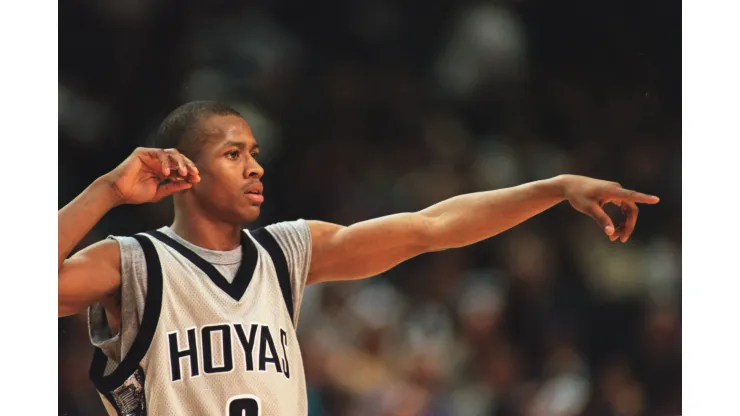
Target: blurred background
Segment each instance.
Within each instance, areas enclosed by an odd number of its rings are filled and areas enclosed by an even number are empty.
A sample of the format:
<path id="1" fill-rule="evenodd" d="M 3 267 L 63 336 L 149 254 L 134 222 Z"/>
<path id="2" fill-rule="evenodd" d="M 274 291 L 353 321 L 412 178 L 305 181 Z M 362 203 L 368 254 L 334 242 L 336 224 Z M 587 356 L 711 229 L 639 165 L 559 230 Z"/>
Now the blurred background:
<path id="1" fill-rule="evenodd" d="M 628 244 L 610 243 L 593 221 L 563 204 L 502 235 L 468 248 L 421 256 L 381 276 L 358 282 L 314 285 L 306 290 L 298 333 L 304 354 L 311 415 L 441 416 L 446 415 L 673 415 L 681 413 L 681 3 L 664 0 L 584 1 L 325 0 L 318 2 L 287 1 L 61 0 L 59 10 L 59 207 L 64 206 L 96 178 L 122 161 L 137 146 L 145 144 L 164 116 L 178 105 L 196 99 L 223 100 L 243 113 L 261 146 L 267 199 L 259 225 L 302 218 L 347 224 L 391 213 L 417 210 L 457 194 L 505 187 L 570 172 L 621 182 L 622 186 L 661 196 L 661 204 L 643 209 L 635 232 Z M 91 353 L 83 315 L 59 320 L 59 414 L 102 415 L 103 410 L 87 376 Z M 172 218 L 171 200 L 154 205 L 117 207 L 84 240 L 82 247 L 111 234 L 130 234 L 168 224 Z"/>

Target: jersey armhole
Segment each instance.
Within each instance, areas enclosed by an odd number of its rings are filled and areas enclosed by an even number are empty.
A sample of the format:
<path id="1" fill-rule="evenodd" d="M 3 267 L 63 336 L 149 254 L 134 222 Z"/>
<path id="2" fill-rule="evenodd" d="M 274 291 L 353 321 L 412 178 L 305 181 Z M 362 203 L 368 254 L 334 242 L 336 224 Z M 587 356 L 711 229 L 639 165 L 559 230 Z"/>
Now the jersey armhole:
<path id="1" fill-rule="evenodd" d="M 292 323 L 295 325 L 294 306 L 290 275 L 285 254 L 272 234 L 264 228 L 259 228 L 253 231 L 249 231 L 254 238 L 269 254 L 275 267 L 279 285 L 282 293 L 283 299 Z"/>
<path id="2" fill-rule="evenodd" d="M 120 363 L 110 374 L 105 375 L 106 368 L 109 360 L 101 348 L 95 347 L 92 361 L 89 373 L 91 380 L 98 391 L 102 393 L 109 392 L 120 386 L 140 369 L 140 363 L 146 354 L 155 333 L 161 310 L 163 283 L 161 264 L 155 246 L 148 237 L 139 234 L 134 237 L 142 247 L 147 267 L 147 290 L 141 324 L 130 349 Z"/>

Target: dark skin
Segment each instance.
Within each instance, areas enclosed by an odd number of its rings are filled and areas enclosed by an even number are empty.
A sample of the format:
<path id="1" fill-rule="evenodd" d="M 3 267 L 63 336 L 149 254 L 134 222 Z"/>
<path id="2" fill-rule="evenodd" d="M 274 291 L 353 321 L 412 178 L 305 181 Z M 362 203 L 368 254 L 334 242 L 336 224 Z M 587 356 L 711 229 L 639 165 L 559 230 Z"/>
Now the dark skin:
<path id="1" fill-rule="evenodd" d="M 175 195 L 175 218 L 172 228 L 178 235 L 198 246 L 218 250 L 229 250 L 239 246 L 242 224 L 254 222 L 259 216 L 261 203 L 254 201 L 244 192 L 252 187 L 261 193 L 261 179 L 265 171 L 257 161 L 259 153 L 259 147 L 247 123 L 240 117 L 231 116 L 227 117 L 213 117 L 203 121 L 202 126 L 208 137 L 204 141 L 196 159 L 200 178 L 199 184 L 185 192 L 181 192 Z M 179 155 L 186 160 L 186 156 Z"/>
<path id="2" fill-rule="evenodd" d="M 138 149 L 114 170 L 98 179 L 74 200 L 58 212 L 59 233 L 58 270 L 58 313 L 60 317 L 78 313 L 97 301 L 103 303 L 114 333 L 120 326 L 120 306 L 117 296 L 121 284 L 119 247 L 117 241 L 105 240 L 88 247 L 67 259 L 71 251 L 107 212 L 118 205 L 154 202 L 174 194 L 175 219 L 171 229 L 186 240 L 198 246 L 214 250 L 231 250 L 239 245 L 242 226 L 258 219 L 262 199 L 248 192 L 260 192 L 264 171 L 257 161 L 259 147 L 247 123 L 238 116 L 211 116 L 200 122 L 205 133 L 194 161 L 174 149 Z M 307 284 L 329 281 L 361 279 L 379 274 L 419 254 L 466 246 L 499 234 L 565 200 L 576 210 L 592 217 L 611 241 L 627 242 L 634 229 L 638 214 L 637 203 L 656 204 L 659 198 L 622 188 L 618 183 L 573 175 L 561 175 L 554 178 L 529 183 L 510 188 L 460 195 L 416 212 L 395 214 L 345 226 L 319 221 L 309 221 L 312 249 Z M 601 207 L 608 202 L 621 205 L 626 221 L 615 226 Z"/>

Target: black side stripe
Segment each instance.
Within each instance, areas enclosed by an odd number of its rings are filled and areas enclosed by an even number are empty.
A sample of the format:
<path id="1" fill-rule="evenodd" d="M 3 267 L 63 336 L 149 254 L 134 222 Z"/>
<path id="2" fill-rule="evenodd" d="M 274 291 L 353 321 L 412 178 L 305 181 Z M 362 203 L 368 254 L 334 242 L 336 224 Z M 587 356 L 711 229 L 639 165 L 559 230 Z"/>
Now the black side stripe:
<path id="1" fill-rule="evenodd" d="M 121 385 L 140 367 L 140 363 L 146 354 L 152 341 L 158 323 L 161 310 L 163 286 L 162 269 L 156 249 L 150 239 L 139 234 L 134 236 L 142 247 L 146 261 L 147 273 L 147 292 L 142 320 L 139 330 L 129 351 L 114 371 L 108 375 L 104 375 L 108 359 L 104 352 L 100 348 L 95 348 L 93 359 L 89 373 L 91 380 L 98 391 L 104 394 L 108 393 Z"/>
<path id="2" fill-rule="evenodd" d="M 275 239 L 270 232 L 263 228 L 255 229 L 250 233 L 269 254 L 275 267 L 280 287 L 287 310 L 291 320 L 295 325 L 294 318 L 294 307 L 289 270 L 287 264 L 286 258 L 284 253 Z"/>
<path id="3" fill-rule="evenodd" d="M 236 275 L 230 284 L 225 278 L 214 266 L 180 243 L 163 233 L 155 230 L 147 233 L 174 249 L 200 269 L 205 272 L 213 283 L 235 300 L 239 301 L 243 296 L 252 279 L 257 261 L 257 250 L 252 241 L 243 233 L 241 233 L 242 260 Z"/>

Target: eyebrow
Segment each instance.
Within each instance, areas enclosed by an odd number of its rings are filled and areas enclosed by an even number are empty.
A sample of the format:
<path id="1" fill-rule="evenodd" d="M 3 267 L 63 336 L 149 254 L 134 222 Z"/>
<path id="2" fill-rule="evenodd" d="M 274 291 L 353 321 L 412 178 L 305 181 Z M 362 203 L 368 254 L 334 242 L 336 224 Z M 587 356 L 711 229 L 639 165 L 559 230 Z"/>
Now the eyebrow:
<path id="1" fill-rule="evenodd" d="M 225 144 L 224 143 L 224 147 L 238 147 L 239 149 L 243 149 L 247 147 L 247 143 L 239 141 L 230 141 Z M 252 150 L 259 150 L 259 145 L 255 143 L 252 147 Z"/>

